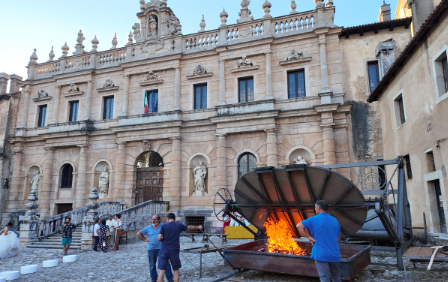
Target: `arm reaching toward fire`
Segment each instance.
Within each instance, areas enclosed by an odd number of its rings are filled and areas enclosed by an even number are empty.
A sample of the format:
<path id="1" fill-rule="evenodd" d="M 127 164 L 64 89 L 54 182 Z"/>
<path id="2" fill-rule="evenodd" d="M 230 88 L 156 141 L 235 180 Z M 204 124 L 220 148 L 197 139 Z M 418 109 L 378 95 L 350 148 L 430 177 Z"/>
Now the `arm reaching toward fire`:
<path id="1" fill-rule="evenodd" d="M 308 238 L 308 239 L 313 246 L 315 242 L 315 240 L 309 233 L 302 224 L 303 223 L 298 223 L 300 224 L 296 224 L 298 225 L 296 226 L 300 234 L 303 235 Z"/>

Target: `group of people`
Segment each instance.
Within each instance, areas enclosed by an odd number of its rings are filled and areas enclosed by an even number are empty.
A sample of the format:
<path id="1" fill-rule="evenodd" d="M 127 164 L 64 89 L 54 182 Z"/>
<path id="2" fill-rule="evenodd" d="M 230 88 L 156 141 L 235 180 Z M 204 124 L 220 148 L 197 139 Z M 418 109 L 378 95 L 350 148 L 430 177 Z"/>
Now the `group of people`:
<path id="1" fill-rule="evenodd" d="M 113 217 L 109 216 L 108 221 L 99 219 L 101 218 L 96 219 L 95 226 L 94 224 L 92 238 L 95 238 L 94 245 L 94 251 L 98 251 L 98 244 L 100 247 L 101 251 L 106 252 L 109 250 L 109 245 L 113 245 L 113 250 L 115 251 L 119 250 L 119 233 L 122 228 L 121 215 L 118 214 Z M 63 256 L 68 255 L 68 251 L 72 242 L 73 232 L 77 227 L 71 222 L 71 218 L 67 216 L 65 219 L 65 222 L 63 226 L 62 233 Z"/>
<path id="2" fill-rule="evenodd" d="M 4 259 L 10 257 L 15 256 L 20 249 L 21 248 L 19 238 L 18 240 L 17 234 L 13 231 L 9 230 L 13 227 L 13 225 L 10 221 L 6 227 L 1 230 L 0 233 L 0 259 Z"/>

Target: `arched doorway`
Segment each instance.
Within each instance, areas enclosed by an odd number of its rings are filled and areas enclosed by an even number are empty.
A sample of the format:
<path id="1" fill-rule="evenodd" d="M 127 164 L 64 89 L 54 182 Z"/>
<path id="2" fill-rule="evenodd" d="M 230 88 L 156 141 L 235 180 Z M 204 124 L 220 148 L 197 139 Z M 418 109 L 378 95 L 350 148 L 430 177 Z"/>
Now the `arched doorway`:
<path id="1" fill-rule="evenodd" d="M 136 188 L 135 204 L 139 204 L 150 200 L 157 201 L 163 201 L 163 159 L 157 152 L 151 151 L 147 151 L 149 152 L 142 153 L 136 160 L 135 164 L 137 173 L 136 178 L 137 179 Z"/>

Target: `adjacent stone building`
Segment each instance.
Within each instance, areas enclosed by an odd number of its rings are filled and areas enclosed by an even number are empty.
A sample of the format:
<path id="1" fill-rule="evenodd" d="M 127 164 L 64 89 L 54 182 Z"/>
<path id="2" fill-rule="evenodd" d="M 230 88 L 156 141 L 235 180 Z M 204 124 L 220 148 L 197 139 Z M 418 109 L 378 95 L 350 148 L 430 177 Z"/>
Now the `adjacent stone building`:
<path id="1" fill-rule="evenodd" d="M 448 197 L 447 174 L 448 144 L 448 127 L 446 122 L 448 118 L 448 66 L 447 62 L 448 50 L 448 0 L 442 0 L 416 32 L 415 36 L 401 54 L 369 97 L 369 102 L 378 101 L 380 113 L 383 136 L 384 158 L 391 158 L 403 154 L 405 161 L 408 196 L 411 203 L 412 220 L 414 226 L 423 226 L 423 213 L 425 213 L 429 229 L 435 239 L 448 238 L 446 226 Z M 420 12 L 413 9 L 413 14 Z"/>

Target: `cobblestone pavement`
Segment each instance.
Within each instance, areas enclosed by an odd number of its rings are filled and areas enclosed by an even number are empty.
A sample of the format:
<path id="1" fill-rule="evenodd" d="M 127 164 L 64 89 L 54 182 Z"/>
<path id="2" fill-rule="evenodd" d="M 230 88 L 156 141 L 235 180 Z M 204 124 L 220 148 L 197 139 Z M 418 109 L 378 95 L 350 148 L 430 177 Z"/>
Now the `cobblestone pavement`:
<path id="1" fill-rule="evenodd" d="M 131 281 L 150 281 L 146 248 L 146 244 L 141 242 L 125 245 L 120 245 L 120 251 L 107 253 L 88 251 L 70 251 L 70 254 L 78 254 L 78 260 L 73 263 L 62 263 L 62 250 L 22 249 L 17 256 L 0 261 L 0 271 L 19 270 L 22 265 L 39 264 L 39 270 L 36 274 L 22 275 L 17 281 Z M 203 278 L 199 280 L 199 255 L 187 253 L 181 253 L 182 264 L 180 282 L 210 282 L 233 273 L 232 268 L 224 266 L 223 260 L 218 253 L 203 254 Z M 448 262 L 441 266 L 434 265 L 436 269 L 426 272 L 426 264 L 418 264 L 416 269 L 412 263 L 406 262 L 407 276 L 407 281 L 448 281 Z M 254 282 L 256 281 L 271 282 L 295 281 L 316 282 L 320 280 L 295 276 L 254 271 L 249 271 L 226 281 Z M 356 281 L 406 281 L 404 271 L 399 271 L 391 267 L 371 266 L 363 271 Z M 372 262 L 395 263 L 396 259 L 392 257 L 393 253 L 372 252 Z M 187 238 L 182 238 L 180 248 L 184 249 L 203 246 L 203 243 L 193 243 Z M 60 264 L 54 268 L 42 268 L 42 262 L 45 260 L 59 258 Z M 250 240 L 229 240 L 229 244 L 239 245 Z M 213 242 L 218 244 L 218 240 L 212 237 Z"/>

